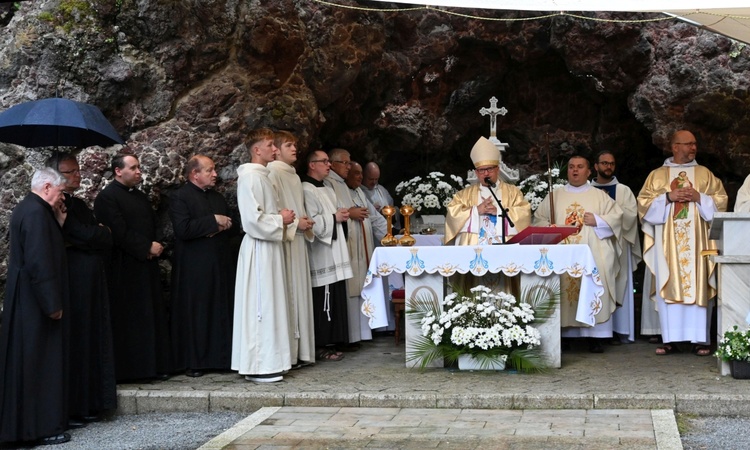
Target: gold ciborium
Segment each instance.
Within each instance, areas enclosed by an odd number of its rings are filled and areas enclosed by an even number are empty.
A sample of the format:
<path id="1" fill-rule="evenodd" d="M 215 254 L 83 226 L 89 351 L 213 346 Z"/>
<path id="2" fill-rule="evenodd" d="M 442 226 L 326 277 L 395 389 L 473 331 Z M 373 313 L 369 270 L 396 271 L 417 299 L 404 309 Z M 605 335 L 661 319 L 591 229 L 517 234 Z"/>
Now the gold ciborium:
<path id="1" fill-rule="evenodd" d="M 386 217 L 387 221 L 387 233 L 381 240 L 381 245 L 386 246 L 394 246 L 398 245 L 399 240 L 393 236 L 392 231 L 392 219 L 396 212 L 396 208 L 390 205 L 384 206 L 381 210 L 382 214 Z"/>
<path id="2" fill-rule="evenodd" d="M 399 246 L 412 246 L 416 244 L 416 239 L 411 236 L 410 229 L 410 217 L 414 212 L 414 208 L 409 205 L 404 205 L 399 209 L 404 218 L 404 235 L 398 240 Z"/>

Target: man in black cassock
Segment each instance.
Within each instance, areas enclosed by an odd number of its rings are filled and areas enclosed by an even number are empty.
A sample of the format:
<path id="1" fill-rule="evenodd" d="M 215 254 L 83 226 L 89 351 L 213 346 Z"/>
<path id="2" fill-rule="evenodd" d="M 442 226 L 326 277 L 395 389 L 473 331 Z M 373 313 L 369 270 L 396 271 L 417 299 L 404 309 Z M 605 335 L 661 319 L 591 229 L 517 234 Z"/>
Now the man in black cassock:
<path id="1" fill-rule="evenodd" d="M 170 197 L 169 212 L 175 235 L 175 248 L 173 258 L 171 293 L 171 326 L 172 366 L 174 370 L 185 370 L 188 376 L 199 377 L 208 369 L 230 370 L 234 289 L 236 265 L 236 256 L 231 247 L 231 237 L 238 234 L 239 226 L 233 224 L 227 203 L 223 196 L 212 189 L 215 185 L 217 176 L 214 163 L 210 158 L 197 154 L 188 161 L 185 170 L 188 181 Z"/>
<path id="2" fill-rule="evenodd" d="M 133 154 L 117 154 L 112 161 L 113 181 L 102 190 L 95 200 L 94 209 L 97 219 L 111 230 L 114 244 L 109 261 L 108 274 L 116 378 L 118 382 L 137 379 L 167 379 L 169 371 L 169 350 L 167 308 L 162 295 L 158 258 L 163 249 L 158 232 L 156 215 L 146 195 L 135 187 L 142 181 L 139 159 Z"/>
<path id="3" fill-rule="evenodd" d="M 66 254 L 61 225 L 66 220 L 62 205 L 63 200 L 64 178 L 52 168 L 42 168 L 32 176 L 31 191 L 14 209 L 10 223 L 10 252 L 4 310 L 0 332 L 0 442 L 13 442 L 20 441 L 41 444 L 58 444 L 70 441 L 70 435 L 64 432 L 68 427 L 68 385 L 67 378 L 68 350 L 67 346 L 68 326 L 68 283 Z"/>
<path id="4" fill-rule="evenodd" d="M 57 170 L 65 177 L 65 206 L 67 217 L 63 227 L 69 271 L 70 308 L 67 316 L 70 321 L 70 413 L 72 425 L 84 426 L 85 422 L 96 421 L 102 412 L 115 409 L 117 405 L 109 305 L 104 259 L 105 253 L 112 248 L 112 237 L 109 229 L 99 224 L 86 203 L 72 194 L 80 187 L 81 177 L 79 164 L 72 154 L 63 153 L 54 155 L 47 162 L 47 166 Z"/>

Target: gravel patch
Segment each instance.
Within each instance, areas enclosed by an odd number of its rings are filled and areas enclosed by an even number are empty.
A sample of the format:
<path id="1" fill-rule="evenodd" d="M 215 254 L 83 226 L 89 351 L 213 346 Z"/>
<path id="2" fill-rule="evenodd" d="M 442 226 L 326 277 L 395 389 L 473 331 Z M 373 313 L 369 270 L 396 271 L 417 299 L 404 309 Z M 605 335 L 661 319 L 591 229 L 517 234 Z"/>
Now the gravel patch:
<path id="1" fill-rule="evenodd" d="M 196 449 L 246 417 L 247 414 L 232 412 L 219 412 L 215 413 L 156 413 L 133 415 L 119 415 L 104 421 L 89 424 L 85 428 L 70 430 L 72 439 L 68 443 L 52 446 L 24 447 L 25 450 L 29 448 L 53 450 L 175 450 Z"/>
<path id="2" fill-rule="evenodd" d="M 693 417 L 683 416 L 679 419 L 683 422 L 685 429 L 682 433 L 681 438 L 684 450 L 701 450 L 705 449 L 716 450 L 734 450 L 742 448 L 750 448 L 750 418 L 746 417 Z"/>

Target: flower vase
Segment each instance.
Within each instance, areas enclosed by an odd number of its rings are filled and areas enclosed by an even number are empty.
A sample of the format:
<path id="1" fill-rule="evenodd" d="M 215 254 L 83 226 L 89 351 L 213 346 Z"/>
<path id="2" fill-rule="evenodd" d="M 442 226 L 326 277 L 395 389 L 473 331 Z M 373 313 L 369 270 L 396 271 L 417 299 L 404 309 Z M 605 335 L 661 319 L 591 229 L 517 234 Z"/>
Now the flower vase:
<path id="1" fill-rule="evenodd" d="M 750 362 L 744 361 L 733 360 L 731 363 L 731 373 L 733 378 L 738 379 L 750 379 Z"/>
<path id="2" fill-rule="evenodd" d="M 499 371 L 505 369 L 507 355 L 504 355 L 498 358 L 477 358 L 469 354 L 463 354 L 458 356 L 458 366 L 460 370 L 492 370 Z"/>

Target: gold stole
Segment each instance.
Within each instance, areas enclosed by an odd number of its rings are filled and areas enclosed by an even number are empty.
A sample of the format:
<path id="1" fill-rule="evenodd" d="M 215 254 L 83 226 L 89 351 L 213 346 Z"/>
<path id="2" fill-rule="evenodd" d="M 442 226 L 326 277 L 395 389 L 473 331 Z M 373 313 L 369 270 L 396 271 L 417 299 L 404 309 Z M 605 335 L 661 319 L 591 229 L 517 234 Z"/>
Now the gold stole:
<path id="1" fill-rule="evenodd" d="M 682 295 L 681 301 L 687 304 L 692 304 L 696 302 L 697 295 L 696 270 L 696 211 L 694 202 L 682 203 L 675 202 L 671 204 L 669 217 L 665 226 L 666 230 L 665 237 L 675 243 L 676 251 L 667 256 L 671 274 L 677 274 Z M 669 191 L 686 187 L 693 187 L 696 183 L 694 167 L 669 167 L 670 182 Z"/>

